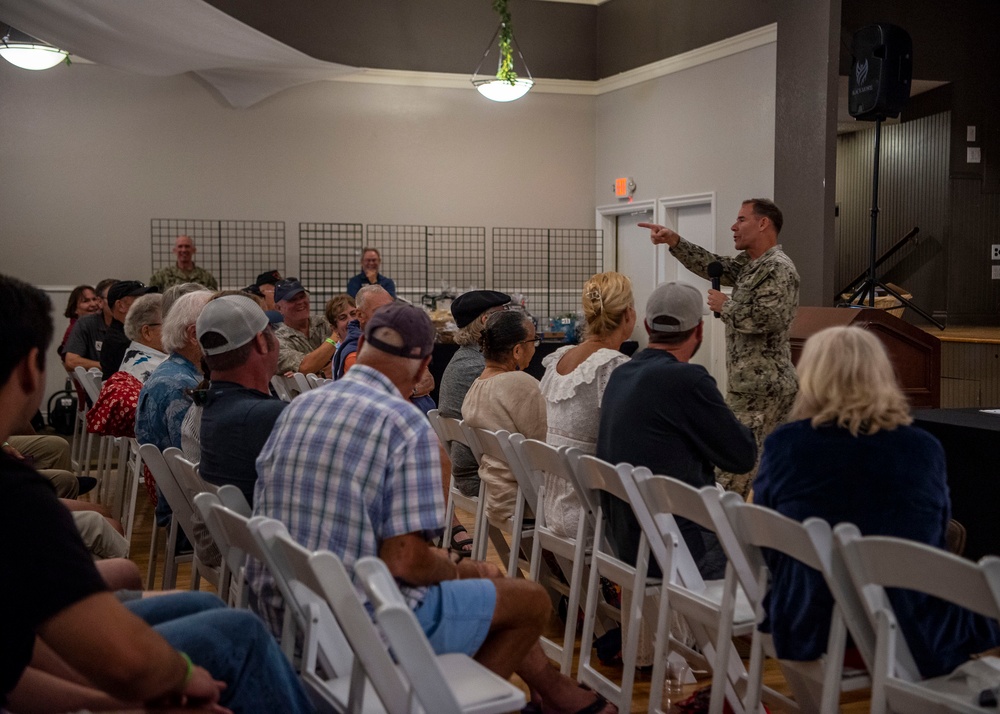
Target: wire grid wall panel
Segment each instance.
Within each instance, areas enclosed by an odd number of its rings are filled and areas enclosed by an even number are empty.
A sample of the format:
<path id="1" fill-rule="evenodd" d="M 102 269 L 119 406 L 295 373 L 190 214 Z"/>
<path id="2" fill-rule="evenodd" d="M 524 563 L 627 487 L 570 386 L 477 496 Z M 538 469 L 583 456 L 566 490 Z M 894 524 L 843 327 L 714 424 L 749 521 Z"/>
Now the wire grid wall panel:
<path id="1" fill-rule="evenodd" d="M 359 272 L 361 252 L 364 246 L 364 229 L 361 223 L 304 223 L 299 223 L 299 245 L 300 263 L 299 278 L 303 285 L 310 293 L 310 307 L 313 314 L 323 314 L 326 303 L 332 296 L 345 292 L 348 280 Z"/>
<path id="2" fill-rule="evenodd" d="M 486 231 L 484 227 L 467 227 L 369 224 L 366 228 L 366 245 L 379 249 L 382 260 L 381 273 L 394 280 L 398 296 L 420 305 L 423 295 L 436 295 L 453 288 L 463 291 L 471 287 L 482 288 L 486 285 L 485 248 Z"/>
<path id="3" fill-rule="evenodd" d="M 603 230 L 596 229 L 494 228 L 492 236 L 493 248 L 493 289 L 524 297 L 527 309 L 536 317 L 554 317 L 567 313 L 577 313 L 581 308 L 582 285 L 593 275 L 603 271 Z"/>
<path id="4" fill-rule="evenodd" d="M 285 271 L 285 225 L 283 221 L 196 219 L 151 219 L 151 248 L 153 272 L 176 263 L 173 247 L 178 236 L 187 235 L 192 239 L 196 248 L 195 264 L 213 273 L 221 289 L 240 289 L 254 283 L 258 274 L 270 270 Z"/>

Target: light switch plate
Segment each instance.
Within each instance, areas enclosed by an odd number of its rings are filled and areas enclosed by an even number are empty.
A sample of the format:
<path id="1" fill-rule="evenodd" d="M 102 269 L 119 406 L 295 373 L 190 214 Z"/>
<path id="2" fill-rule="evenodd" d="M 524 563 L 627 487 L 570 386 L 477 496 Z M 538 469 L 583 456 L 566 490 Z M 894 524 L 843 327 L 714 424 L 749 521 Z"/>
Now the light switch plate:
<path id="1" fill-rule="evenodd" d="M 976 142 L 976 126 L 972 125 L 967 125 L 967 142 Z"/>

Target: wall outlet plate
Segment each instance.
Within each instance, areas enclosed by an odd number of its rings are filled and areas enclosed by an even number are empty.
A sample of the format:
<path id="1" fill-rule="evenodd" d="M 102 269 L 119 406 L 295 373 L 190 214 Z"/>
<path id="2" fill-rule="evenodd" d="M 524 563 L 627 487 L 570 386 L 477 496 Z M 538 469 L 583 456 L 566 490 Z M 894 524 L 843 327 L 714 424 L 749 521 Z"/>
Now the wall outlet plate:
<path id="1" fill-rule="evenodd" d="M 991 249 L 991 260 L 1000 260 L 1000 244 L 992 244 Z"/>

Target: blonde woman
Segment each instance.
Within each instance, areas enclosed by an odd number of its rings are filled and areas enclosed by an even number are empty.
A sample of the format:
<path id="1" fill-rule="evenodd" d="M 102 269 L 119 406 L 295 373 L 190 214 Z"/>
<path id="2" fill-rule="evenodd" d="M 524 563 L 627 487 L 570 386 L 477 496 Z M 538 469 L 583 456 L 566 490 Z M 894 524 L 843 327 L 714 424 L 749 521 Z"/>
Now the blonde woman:
<path id="1" fill-rule="evenodd" d="M 807 341 L 797 368 L 801 387 L 791 413 L 793 421 L 778 428 L 766 441 L 760 469 L 754 484 L 754 501 L 799 521 L 815 516 L 832 523 L 853 522 L 864 535 L 885 535 L 907 538 L 943 548 L 950 511 L 944 452 L 936 438 L 912 425 L 909 410 L 883 346 L 873 334 L 857 327 L 834 327 L 819 332 Z M 945 674 L 973 654 L 996 646 L 1000 640 L 996 623 L 935 599 L 909 592 L 890 590 L 890 598 L 919 669 L 925 678 Z M 833 600 L 819 573 L 784 558 L 772 561 L 772 588 L 765 630 L 771 630 L 779 659 L 813 661 L 825 652 Z"/>
<path id="2" fill-rule="evenodd" d="M 625 275 L 615 272 L 596 274 L 584 284 L 582 295 L 583 312 L 586 322 L 586 336 L 583 342 L 577 345 L 563 347 L 546 357 L 542 363 L 546 370 L 541 382 L 541 391 L 546 400 L 548 425 L 546 441 L 555 446 L 576 446 L 589 455 L 595 453 L 602 397 L 612 371 L 630 358 L 618 351 L 622 344 L 631 335 L 636 319 L 631 282 Z M 545 476 L 545 509 L 547 525 L 562 536 L 574 536 L 579 521 L 580 503 L 574 492 L 561 478 Z"/>

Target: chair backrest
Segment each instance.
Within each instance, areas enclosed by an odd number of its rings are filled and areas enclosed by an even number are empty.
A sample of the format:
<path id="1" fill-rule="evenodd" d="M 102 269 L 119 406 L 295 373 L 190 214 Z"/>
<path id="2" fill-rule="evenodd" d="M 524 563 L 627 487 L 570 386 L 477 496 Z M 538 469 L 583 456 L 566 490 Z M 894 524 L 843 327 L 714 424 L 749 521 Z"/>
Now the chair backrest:
<path id="1" fill-rule="evenodd" d="M 885 588 L 900 588 L 933 596 L 993 619 L 1000 619 L 1000 556 L 986 556 L 976 563 L 926 544 L 906 539 L 882 536 L 863 537 L 854 524 L 842 523 L 835 527 L 833 535 L 835 550 L 841 557 L 864 606 L 870 625 L 878 632 L 878 617 L 895 616 Z M 896 629 L 894 676 L 910 681 L 921 680 L 908 646 Z"/>
<path id="2" fill-rule="evenodd" d="M 288 389 L 285 377 L 281 374 L 272 376 L 270 383 L 275 392 L 280 399 L 287 402 L 291 401 L 292 396 Z"/>
<path id="3" fill-rule="evenodd" d="M 318 644 L 317 654 L 328 673 L 341 677 L 349 674 L 354 664 L 351 648 L 322 595 L 313 585 L 312 577 L 305 565 L 310 552 L 292 540 L 285 526 L 279 521 L 261 516 L 255 516 L 245 524 L 258 547 L 260 559 L 269 571 L 283 598 L 286 611 L 285 626 L 282 635 L 282 641 L 287 643 L 289 616 L 294 620 L 294 625 L 309 639 L 315 640 Z"/>
<path id="4" fill-rule="evenodd" d="M 705 591 L 705 583 L 682 535 L 674 516 L 681 516 L 714 532 L 714 526 L 697 490 L 675 479 L 664 476 L 654 476 L 648 468 L 619 465 L 618 471 L 639 524 L 649 541 L 651 551 L 658 561 L 666 579 L 677 583 L 694 592 Z"/>
<path id="5" fill-rule="evenodd" d="M 149 469 L 172 510 L 173 516 L 177 518 L 179 526 L 193 544 L 196 540 L 192 522 L 193 511 L 192 507 L 193 501 L 187 495 L 167 462 L 165 453 L 160 451 L 154 444 L 142 444 L 139 448 L 140 455 L 143 461 Z M 172 447 L 166 451 L 172 451 L 182 456 L 182 452 L 178 449 Z"/>
<path id="6" fill-rule="evenodd" d="M 385 563 L 377 558 L 366 557 L 358 560 L 355 566 L 355 572 L 375 610 L 377 621 L 388 639 L 396 659 L 408 678 L 413 693 L 426 712 L 461 712 L 460 707 L 444 675 L 432 649 L 412 610 L 407 605 Z"/>
<path id="7" fill-rule="evenodd" d="M 517 482 L 520 493 L 520 498 L 532 508 L 537 501 L 537 488 L 533 481 L 529 478 L 514 449 L 511 445 L 511 438 L 524 439 L 523 435 L 517 434 L 513 435 L 505 430 L 490 431 L 486 429 L 468 426 L 463 420 L 461 425 L 467 437 L 470 447 L 479 462 L 484 454 L 498 460 L 506 464 Z"/>
<path id="8" fill-rule="evenodd" d="M 604 484 L 610 480 L 618 478 L 615 466 L 594 456 L 569 452 L 567 458 L 571 471 L 571 477 L 576 487 L 577 494 L 581 501 L 592 532 L 601 508 L 598 492 L 603 489 Z"/>
<path id="9" fill-rule="evenodd" d="M 362 673 L 366 675 L 389 714 L 404 714 L 410 711 L 408 687 L 400 676 L 367 611 L 361 601 L 341 560 L 332 552 L 324 550 L 311 553 L 293 541 L 283 528 L 271 526 L 271 549 L 286 561 L 288 570 L 298 582 L 323 597 L 340 627 L 347 644 L 357 658 L 360 669 L 352 671 L 352 689 L 356 694 L 361 683 L 357 678 Z"/>
<path id="10" fill-rule="evenodd" d="M 243 493 L 237 486 L 230 484 L 226 484 L 218 488 L 216 494 L 221 502 L 224 506 L 247 519 L 251 518 L 252 510 L 252 506 L 247 502 Z"/>
<path id="11" fill-rule="evenodd" d="M 235 581 L 231 593 L 221 593 L 231 605 L 243 608 L 247 607 L 248 589 L 245 583 L 244 568 L 247 556 L 263 561 L 261 549 L 251 535 L 247 527 L 249 512 L 244 513 L 229 508 L 223 500 L 221 493 L 201 492 L 195 496 L 194 502 L 222 555 L 227 571 Z M 240 499 L 245 502 L 241 492 L 233 487 L 239 495 Z"/>
<path id="12" fill-rule="evenodd" d="M 74 370 L 74 375 L 76 380 L 84 390 L 92 403 L 96 403 L 100 393 L 101 385 L 101 374 L 99 370 L 92 372 L 81 366 L 77 366 Z"/>
<path id="13" fill-rule="evenodd" d="M 535 494 L 535 499 L 532 503 L 535 512 L 536 524 L 540 518 L 544 524 L 543 502 L 544 482 L 545 474 L 563 481 L 576 493 L 577 488 L 575 480 L 572 476 L 570 463 L 567 453 L 568 449 L 556 447 L 538 440 L 526 439 L 522 434 L 512 434 L 509 439 L 511 448 L 517 461 L 520 465 L 523 477 L 530 485 Z M 580 524 L 582 528 L 587 521 L 581 512 Z"/>
<path id="14" fill-rule="evenodd" d="M 451 417 L 446 417 L 441 414 L 439 409 L 434 409 L 429 411 L 427 415 L 430 422 L 443 445 L 447 446 L 452 442 L 456 442 L 468 446 L 468 438 L 465 431 L 462 427 L 462 421 Z"/>
<path id="15" fill-rule="evenodd" d="M 306 377 L 310 385 L 313 389 L 317 388 L 333 380 L 326 378 L 320 376 L 316 374 L 307 374 Z"/>
<path id="16" fill-rule="evenodd" d="M 315 385 L 310 381 L 306 375 L 300 372 L 296 372 L 291 376 L 300 394 L 310 391 Z"/>

